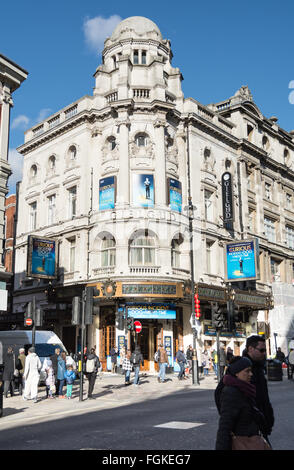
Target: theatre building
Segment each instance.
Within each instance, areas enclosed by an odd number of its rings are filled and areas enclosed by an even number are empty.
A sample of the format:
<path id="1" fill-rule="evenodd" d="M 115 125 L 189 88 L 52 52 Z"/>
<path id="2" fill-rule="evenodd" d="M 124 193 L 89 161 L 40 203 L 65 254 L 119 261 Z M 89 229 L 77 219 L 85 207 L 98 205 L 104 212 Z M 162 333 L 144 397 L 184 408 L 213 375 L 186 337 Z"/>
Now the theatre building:
<path id="1" fill-rule="evenodd" d="M 273 197 L 281 196 L 286 187 L 293 200 L 293 173 L 288 171 L 283 160 L 286 147 L 288 160 L 293 158 L 293 136 L 279 128 L 275 121 L 264 118 L 255 104 L 248 88 L 243 86 L 231 98 L 218 104 L 204 106 L 194 99 L 184 97 L 181 84 L 183 79 L 180 69 L 172 65 L 171 43 L 163 38 L 158 27 L 148 18 L 132 17 L 122 21 L 105 41 L 101 64 L 94 73 L 94 91 L 62 109 L 26 132 L 24 144 L 17 149 L 23 157 L 23 178 L 19 190 L 15 266 L 14 313 L 24 312 L 26 302 L 34 295 L 37 303 L 45 312 L 43 328 L 54 329 L 62 338 L 68 349 L 75 351 L 80 349 L 80 327 L 72 324 L 72 297 L 81 295 L 86 286 L 97 287 L 93 324 L 87 326 L 86 340 L 89 347 L 95 346 L 105 368 L 109 365 L 110 348 L 124 344 L 134 347 L 134 336 L 119 323 L 121 312 L 140 321 L 143 328 L 137 339 L 143 352 L 146 370 L 154 370 L 153 355 L 160 342 L 166 346 L 172 366 L 178 346 L 192 344 L 193 335 L 190 321 L 192 312 L 190 242 L 192 234 L 195 289 L 201 302 L 201 317 L 198 326 L 197 348 L 199 352 L 208 346 L 214 347 L 216 333 L 212 326 L 211 313 L 215 305 L 225 308 L 229 299 L 233 298 L 238 317 L 234 334 L 224 330 L 221 337 L 226 346 L 231 345 L 236 353 L 242 351 L 246 335 L 257 332 L 260 314 L 264 323 L 268 322 L 271 303 L 271 279 L 270 274 L 272 254 L 282 262 L 286 280 L 293 262 L 293 253 L 280 242 L 274 246 L 270 244 L 270 219 L 279 217 L 277 208 L 264 198 L 270 183 Z M 258 238 L 259 272 L 252 284 L 234 286 L 227 283 L 224 256 L 226 242 Z M 50 287 L 46 278 L 36 279 L 27 275 L 27 248 L 29 235 L 55 239 L 58 258 L 58 272 Z M 224 220 L 222 176 L 226 172 L 232 177 L 231 202 L 233 217 L 228 225 Z M 192 226 L 189 222 L 188 204 L 191 200 L 194 207 Z M 270 142 L 271 147 L 265 148 L 264 137 Z"/>

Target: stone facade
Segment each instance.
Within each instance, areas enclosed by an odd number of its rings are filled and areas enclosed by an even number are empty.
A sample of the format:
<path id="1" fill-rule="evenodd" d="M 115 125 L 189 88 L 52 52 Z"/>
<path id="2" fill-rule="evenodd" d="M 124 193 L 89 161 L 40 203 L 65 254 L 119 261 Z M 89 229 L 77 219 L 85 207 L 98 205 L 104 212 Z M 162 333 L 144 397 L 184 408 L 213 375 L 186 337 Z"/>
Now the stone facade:
<path id="1" fill-rule="evenodd" d="M 293 276 L 294 251 L 285 240 L 285 226 L 293 220 L 294 174 L 292 168 L 294 144 L 293 135 L 280 128 L 274 118 L 266 119 L 254 103 L 248 87 L 241 87 L 231 98 L 220 103 L 205 106 L 194 99 L 184 97 L 181 86 L 182 73 L 171 64 L 172 53 L 169 41 L 163 39 L 157 26 L 147 18 L 133 17 L 121 22 L 105 43 L 102 64 L 96 69 L 93 95 L 83 97 L 26 132 L 25 142 L 18 150 L 24 157 L 23 178 L 19 192 L 19 208 L 16 249 L 14 312 L 22 312 L 27 301 L 34 295 L 38 304 L 46 310 L 46 327 L 53 327 L 71 349 L 79 349 L 79 330 L 71 325 L 71 299 L 87 285 L 100 286 L 100 312 L 95 316 L 93 326 L 87 327 L 87 342 L 89 346 L 96 345 L 101 359 L 106 363 L 110 347 L 126 339 L 131 346 L 133 337 L 118 328 L 117 309 L 131 302 L 128 308 L 156 308 L 157 303 L 164 303 L 169 310 L 176 312 L 176 319 L 159 319 L 151 315 L 143 321 L 143 333 L 140 338 L 147 369 L 153 369 L 153 354 L 158 343 L 167 341 L 171 346 L 171 364 L 178 344 L 192 344 L 191 315 L 191 297 L 184 295 L 190 279 L 190 245 L 188 208 L 189 194 L 195 207 L 193 225 L 193 249 L 195 284 L 200 293 L 202 315 L 197 347 L 199 352 L 207 345 L 214 345 L 215 337 L 211 333 L 211 302 L 217 302 L 225 307 L 227 299 L 224 260 L 224 242 L 259 237 L 261 274 L 253 289 L 260 297 L 259 312 L 254 307 L 255 298 L 251 291 L 246 291 L 248 301 L 235 300 L 240 312 L 238 336 L 223 336 L 222 340 L 238 353 L 244 346 L 245 336 L 257 330 L 258 314 L 268 319 L 272 277 L 270 273 L 271 259 L 279 260 L 281 281 L 288 282 Z M 59 256 L 58 280 L 53 281 L 56 297 L 48 301 L 43 293 L 47 282 L 26 278 L 27 238 L 31 234 L 53 238 L 57 241 Z M 228 229 L 223 222 L 221 176 L 227 170 L 233 177 L 234 224 Z M 274 219 L 275 241 L 270 243 L 270 222 L 264 218 Z M 107 296 L 106 282 L 112 283 L 115 295 Z M 102 198 L 107 195 L 108 199 L 102 211 Z M 286 206 L 286 197 L 291 197 L 291 208 Z M 181 195 L 181 200 L 174 201 L 175 192 Z M 267 197 L 270 188 L 272 199 Z"/>

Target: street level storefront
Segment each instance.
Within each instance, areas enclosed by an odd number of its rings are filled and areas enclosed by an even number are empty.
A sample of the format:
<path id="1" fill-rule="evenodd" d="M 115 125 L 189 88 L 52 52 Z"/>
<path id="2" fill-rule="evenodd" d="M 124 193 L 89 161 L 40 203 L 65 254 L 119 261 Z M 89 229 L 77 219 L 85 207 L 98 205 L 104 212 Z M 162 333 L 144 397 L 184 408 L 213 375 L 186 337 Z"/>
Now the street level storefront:
<path id="1" fill-rule="evenodd" d="M 174 358 L 179 346 L 183 344 L 183 283 L 137 282 L 112 282 L 95 284 L 100 293 L 95 299 L 99 299 L 100 305 L 99 321 L 92 325 L 96 330 L 96 340 L 95 344 L 104 369 L 111 369 L 110 351 L 116 345 L 120 351 L 124 346 L 133 351 L 136 343 L 140 346 L 144 361 L 143 371 L 155 371 L 154 355 L 160 344 L 164 344 L 168 353 L 170 367 L 174 367 Z M 119 322 L 119 315 L 123 315 L 124 319 L 128 317 L 141 322 L 143 330 L 137 335 L 120 327 Z M 92 330 L 93 341 L 95 334 Z M 88 339 L 92 336 L 90 332 Z"/>
<path id="2" fill-rule="evenodd" d="M 256 331 L 257 315 L 260 310 L 267 311 L 271 308 L 271 298 L 270 293 L 267 294 L 263 292 L 253 291 L 243 291 L 238 289 L 225 288 L 198 283 L 195 288 L 201 302 L 202 320 L 202 333 L 199 339 L 200 345 L 203 349 L 208 347 L 216 350 L 216 339 L 217 333 L 216 329 L 212 324 L 212 306 L 219 307 L 224 310 L 227 316 L 227 303 L 230 298 L 233 299 L 234 305 L 235 328 L 233 332 L 229 331 L 225 326 L 220 332 L 220 339 L 225 347 L 231 347 L 235 355 L 240 355 L 245 347 L 246 338 Z"/>

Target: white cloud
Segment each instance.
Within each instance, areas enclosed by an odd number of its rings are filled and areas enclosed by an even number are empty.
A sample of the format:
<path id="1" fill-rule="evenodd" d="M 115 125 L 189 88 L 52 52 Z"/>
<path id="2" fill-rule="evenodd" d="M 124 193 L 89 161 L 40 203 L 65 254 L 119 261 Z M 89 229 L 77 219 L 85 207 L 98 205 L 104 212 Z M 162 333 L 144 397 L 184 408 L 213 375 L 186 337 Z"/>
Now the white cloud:
<path id="1" fill-rule="evenodd" d="M 86 18 L 84 21 L 83 28 L 86 40 L 91 49 L 95 49 L 101 52 L 103 49 L 105 39 L 111 35 L 118 23 L 122 21 L 121 17 L 117 15 L 113 15 L 108 18 L 103 18 L 102 16 L 98 16 L 93 18 Z"/>
<path id="2" fill-rule="evenodd" d="M 41 109 L 37 118 L 36 119 L 36 123 L 38 123 L 42 121 L 52 113 L 52 109 L 48 108 L 45 108 Z"/>
<path id="3" fill-rule="evenodd" d="M 11 129 L 18 129 L 16 128 L 22 129 L 24 130 L 28 128 L 29 126 L 30 119 L 26 116 L 24 115 L 20 115 L 13 119 L 11 126 Z"/>
<path id="4" fill-rule="evenodd" d="M 9 163 L 11 167 L 12 172 L 13 172 L 8 181 L 9 194 L 11 194 L 15 193 L 16 184 L 17 182 L 22 180 L 23 159 L 22 155 L 18 153 L 16 149 L 9 149 L 8 160 Z"/>

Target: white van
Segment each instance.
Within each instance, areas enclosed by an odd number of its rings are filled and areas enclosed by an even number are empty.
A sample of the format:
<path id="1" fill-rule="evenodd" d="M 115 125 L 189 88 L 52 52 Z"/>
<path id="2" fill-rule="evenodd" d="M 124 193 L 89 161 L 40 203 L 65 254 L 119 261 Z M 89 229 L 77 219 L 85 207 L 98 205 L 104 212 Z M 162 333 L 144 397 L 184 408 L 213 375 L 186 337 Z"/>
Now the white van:
<path id="1" fill-rule="evenodd" d="M 35 335 L 35 345 L 36 353 L 39 357 L 43 367 L 44 360 L 54 354 L 56 348 L 60 348 L 61 351 L 68 352 L 59 337 L 53 331 L 36 330 Z M 20 348 L 24 348 L 26 355 L 28 350 L 32 345 L 32 331 L 20 330 L 14 330 L 12 331 L 0 331 L 0 341 L 3 347 L 3 356 L 5 356 L 8 347 L 11 346 L 16 358 L 18 357 Z M 41 370 L 40 379 L 40 383 L 44 382 L 45 378 L 45 372 Z"/>

